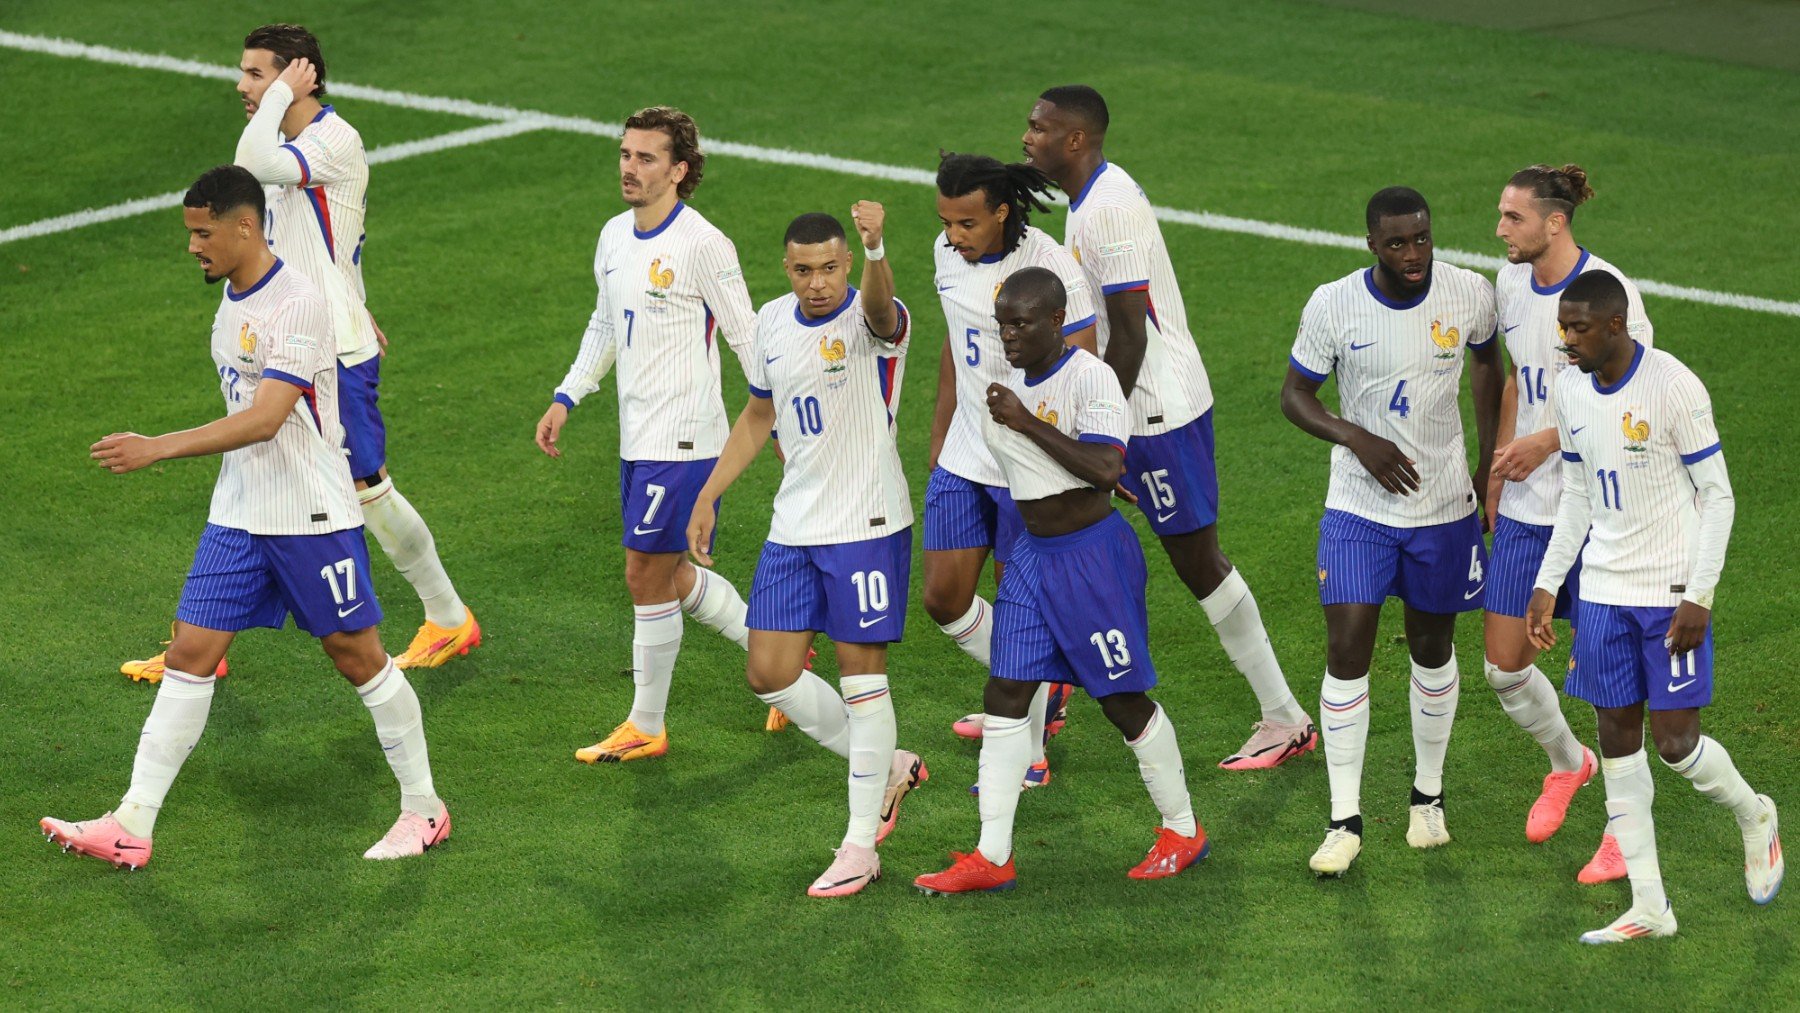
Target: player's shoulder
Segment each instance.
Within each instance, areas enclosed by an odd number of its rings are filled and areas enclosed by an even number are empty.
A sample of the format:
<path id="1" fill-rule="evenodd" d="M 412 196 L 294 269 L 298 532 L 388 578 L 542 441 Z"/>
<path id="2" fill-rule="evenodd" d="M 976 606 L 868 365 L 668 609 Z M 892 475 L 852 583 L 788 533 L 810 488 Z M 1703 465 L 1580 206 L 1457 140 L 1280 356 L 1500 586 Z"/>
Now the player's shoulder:
<path id="1" fill-rule="evenodd" d="M 1581 267 L 1581 273 L 1586 273 L 1594 271 L 1604 271 L 1611 274 L 1623 284 L 1629 293 L 1636 294 L 1638 290 L 1636 285 L 1632 279 L 1615 265 L 1601 257 L 1583 248 L 1585 257 Z"/>
<path id="2" fill-rule="evenodd" d="M 692 206 L 682 203 L 667 223 L 670 230 L 680 235 L 697 248 L 708 248 L 719 246 L 735 248 L 723 231 Z"/>
<path id="3" fill-rule="evenodd" d="M 798 305 L 798 298 L 792 291 L 766 302 L 756 311 L 759 325 L 771 325 L 780 324 L 794 319 Z"/>
<path id="4" fill-rule="evenodd" d="M 361 133 L 332 106 L 326 105 L 308 128 L 315 129 L 335 140 L 344 141 L 351 141 L 360 146 L 362 142 Z"/>
<path id="5" fill-rule="evenodd" d="M 1698 375 L 1684 362 L 1668 351 L 1658 348 L 1645 346 L 1638 367 L 1639 372 L 1663 386 L 1683 388 L 1702 386 Z"/>
<path id="6" fill-rule="evenodd" d="M 1107 162 L 1081 200 L 1082 209 L 1090 213 L 1106 213 L 1114 217 L 1126 214 L 1149 213 L 1149 202 L 1143 189 L 1127 171 L 1116 163 Z"/>
<path id="7" fill-rule="evenodd" d="M 329 307 L 322 289 L 302 271 L 285 261 L 280 261 L 274 273 L 247 295 L 257 300 L 269 318 L 279 318 L 297 322 L 329 318 Z"/>
<path id="8" fill-rule="evenodd" d="M 1496 274 L 1494 285 L 1497 292 L 1508 294 L 1517 293 L 1527 288 L 1531 279 L 1532 267 L 1528 262 L 1514 263 L 1509 262 L 1500 267 Z"/>
<path id="9" fill-rule="evenodd" d="M 1080 266 L 1068 249 L 1041 229 L 1027 225 L 1021 237 L 1019 251 L 1025 261 L 1030 265 L 1047 267 L 1064 277 L 1066 283 L 1070 278 L 1080 276 Z"/>
<path id="10" fill-rule="evenodd" d="M 1454 264 L 1435 262 L 1433 266 L 1433 289 L 1460 296 L 1488 294 L 1494 293 L 1494 283 L 1480 272 Z"/>
<path id="11" fill-rule="evenodd" d="M 1314 290 L 1308 301 L 1308 309 L 1333 308 L 1362 299 L 1369 285 L 1367 268 L 1361 268 L 1337 279 L 1320 284 Z"/>
<path id="12" fill-rule="evenodd" d="M 1064 367 L 1070 381 L 1122 390 L 1118 382 L 1116 372 L 1100 357 L 1078 346 L 1070 346 L 1072 350 Z"/>

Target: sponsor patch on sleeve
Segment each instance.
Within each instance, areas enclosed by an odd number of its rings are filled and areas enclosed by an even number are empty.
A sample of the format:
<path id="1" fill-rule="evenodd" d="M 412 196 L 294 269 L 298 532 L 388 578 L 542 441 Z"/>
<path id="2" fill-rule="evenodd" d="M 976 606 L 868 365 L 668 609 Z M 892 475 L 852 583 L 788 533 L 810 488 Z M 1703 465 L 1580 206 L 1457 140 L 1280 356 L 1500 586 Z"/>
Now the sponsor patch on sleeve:
<path id="1" fill-rule="evenodd" d="M 1103 258 L 1110 258 L 1124 255 L 1135 251 L 1135 240 L 1125 240 L 1117 242 L 1098 246 L 1098 253 Z"/>
<path id="2" fill-rule="evenodd" d="M 1101 412 L 1115 414 L 1123 414 L 1123 408 L 1119 402 L 1105 399 L 1091 399 L 1087 401 L 1086 407 L 1089 412 Z"/>
<path id="3" fill-rule="evenodd" d="M 290 347 L 299 348 L 309 350 L 316 350 L 318 346 L 317 339 L 301 335 L 290 335 L 285 339 L 285 344 Z"/>
<path id="4" fill-rule="evenodd" d="M 741 266 L 734 265 L 724 270 L 720 271 L 716 274 L 716 279 L 722 282 L 741 277 L 742 273 Z"/>

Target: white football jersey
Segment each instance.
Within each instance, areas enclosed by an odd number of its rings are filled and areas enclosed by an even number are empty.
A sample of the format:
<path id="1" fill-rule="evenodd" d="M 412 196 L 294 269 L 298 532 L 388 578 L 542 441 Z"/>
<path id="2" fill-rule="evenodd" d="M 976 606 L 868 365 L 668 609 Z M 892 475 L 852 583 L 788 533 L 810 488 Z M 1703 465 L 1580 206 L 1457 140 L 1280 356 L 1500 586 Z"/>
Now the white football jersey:
<path id="1" fill-rule="evenodd" d="M 754 338 L 756 318 L 733 243 L 695 210 L 679 202 L 662 223 L 647 231 L 636 230 L 631 210 L 609 219 L 600 234 L 594 262 L 599 296 L 576 359 L 555 394 L 572 407 L 593 391 L 616 356 L 621 459 L 632 461 L 689 461 L 717 457 L 729 433 L 729 424 L 722 399 L 718 342 L 722 337 L 738 356 L 747 376 L 750 366 L 745 357 Z"/>
<path id="2" fill-rule="evenodd" d="M 955 372 L 956 408 L 937 462 L 940 467 L 972 482 L 992 486 L 1006 485 L 1001 470 L 988 448 L 984 433 L 994 425 L 986 407 L 986 389 L 991 383 L 1007 381 L 1014 370 L 1006 361 L 994 314 L 994 300 L 1004 280 L 1020 269 L 1035 266 L 1047 268 L 1059 276 L 1066 290 L 1064 336 L 1094 325 L 1094 309 L 1085 275 L 1070 253 L 1039 229 L 1027 225 L 1018 245 L 1010 252 L 967 263 L 939 234 L 935 243 L 935 281 L 945 319 Z"/>
<path id="3" fill-rule="evenodd" d="M 1437 261 L 1426 293 L 1406 303 L 1394 303 L 1378 290 L 1370 267 L 1315 289 L 1304 310 L 1289 362 L 1305 375 L 1319 381 L 1336 372 L 1341 417 L 1397 445 L 1415 464 L 1422 486 L 1405 496 L 1386 491 L 1346 446 L 1333 447 L 1326 507 L 1394 527 L 1419 527 L 1458 521 L 1476 509 L 1458 399 L 1466 349 L 1492 341 L 1496 330 L 1493 286 L 1478 273 Z"/>
<path id="4" fill-rule="evenodd" d="M 1095 303 L 1097 348 L 1104 357 L 1111 327 L 1103 297 L 1119 292 L 1141 290 L 1147 293 L 1146 345 L 1142 365 L 1130 398 L 1133 415 L 1133 435 L 1156 435 L 1180 428 L 1211 409 L 1214 402 L 1209 380 L 1189 325 L 1178 282 L 1151 205 L 1141 188 L 1121 167 L 1104 162 L 1078 195 L 1071 199 L 1064 242 L 1087 276 Z"/>
<path id="5" fill-rule="evenodd" d="M 1554 427 L 1554 411 L 1551 402 L 1557 383 L 1566 371 L 1570 379 L 1579 380 L 1579 373 L 1559 350 L 1562 344 L 1557 317 L 1560 294 L 1581 272 L 1605 269 L 1623 281 L 1629 304 L 1627 323 L 1632 337 L 1646 346 L 1653 346 L 1653 331 L 1637 287 L 1609 263 L 1583 249 L 1575 268 L 1562 281 L 1545 288 L 1535 282 L 1530 264 L 1508 264 L 1499 270 L 1495 285 L 1499 324 L 1512 365 L 1517 390 L 1515 439 Z M 1552 453 L 1526 480 L 1505 482 L 1499 504 L 1499 514 L 1523 523 L 1545 526 L 1553 525 L 1562 488 L 1560 460 Z"/>
<path id="6" fill-rule="evenodd" d="M 895 441 L 895 426 L 910 323 L 906 309 L 898 299 L 900 338 L 883 342 L 871 332 L 864 317 L 860 292 L 851 286 L 843 304 L 828 317 L 805 318 L 793 293 L 772 301 L 760 309 L 747 374 L 752 396 L 773 399 L 784 460 L 781 484 L 773 502 L 769 541 L 792 546 L 839 544 L 883 537 L 907 529 L 913 522 L 912 506 Z"/>
<path id="7" fill-rule="evenodd" d="M 1571 376 L 1556 389 L 1554 404 L 1562 455 L 1570 482 L 1579 473 L 1588 496 L 1592 523 L 1586 546 L 1582 551 L 1581 599 L 1603 604 L 1646 607 L 1675 607 L 1684 594 L 1697 557 L 1699 517 L 1697 490 L 1687 468 L 1721 451 L 1709 395 L 1698 377 L 1670 353 L 1639 346 L 1630 368 L 1617 385 L 1602 388 L 1596 376 Z"/>
<path id="8" fill-rule="evenodd" d="M 228 417 L 251 407 L 264 380 L 275 379 L 300 387 L 304 393 L 272 439 L 225 453 L 211 503 L 208 522 L 261 535 L 303 535 L 328 533 L 362 525 L 362 515 L 349 471 L 338 410 L 335 350 L 328 307 L 315 284 L 279 259 L 267 275 L 243 292 L 233 291 L 228 283 L 211 331 L 211 346 Z"/>
<path id="9" fill-rule="evenodd" d="M 1054 368 L 1036 379 L 1028 378 L 1023 370 L 1013 368 L 1005 383 L 1034 415 L 1076 440 L 1109 444 L 1124 452 L 1131 434 L 1132 422 L 1116 373 L 1099 358 L 1076 346 L 1069 346 Z M 1014 502 L 1032 501 L 1092 485 L 1072 474 L 1027 436 L 995 423 L 983 430 L 991 452 L 1000 465 Z"/>

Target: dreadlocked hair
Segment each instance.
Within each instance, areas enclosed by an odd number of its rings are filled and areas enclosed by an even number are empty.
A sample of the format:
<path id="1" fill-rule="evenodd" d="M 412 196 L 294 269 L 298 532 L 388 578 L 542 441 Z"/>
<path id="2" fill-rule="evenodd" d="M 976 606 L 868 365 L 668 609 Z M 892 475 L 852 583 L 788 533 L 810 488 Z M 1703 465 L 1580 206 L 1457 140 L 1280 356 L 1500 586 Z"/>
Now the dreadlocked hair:
<path id="1" fill-rule="evenodd" d="M 1026 163 L 1004 164 L 990 156 L 948 152 L 941 152 L 936 182 L 940 194 L 947 197 L 961 197 L 979 190 L 983 193 L 989 210 L 996 210 L 1002 205 L 1008 206 L 1010 211 L 1003 225 L 1003 253 L 1010 253 L 1021 241 L 1031 211 L 1048 212 L 1051 180 L 1040 170 Z"/>

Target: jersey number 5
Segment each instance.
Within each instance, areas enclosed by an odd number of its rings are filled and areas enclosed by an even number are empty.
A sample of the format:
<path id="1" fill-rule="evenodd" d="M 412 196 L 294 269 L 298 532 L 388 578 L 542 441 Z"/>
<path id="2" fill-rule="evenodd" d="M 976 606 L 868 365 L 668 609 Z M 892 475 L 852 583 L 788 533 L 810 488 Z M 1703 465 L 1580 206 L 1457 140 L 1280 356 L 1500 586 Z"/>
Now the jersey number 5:
<path id="1" fill-rule="evenodd" d="M 965 345 L 967 352 L 964 360 L 966 364 L 972 367 L 978 366 L 980 362 L 980 350 L 977 340 L 980 333 L 977 328 L 968 328 L 965 335 Z"/>

